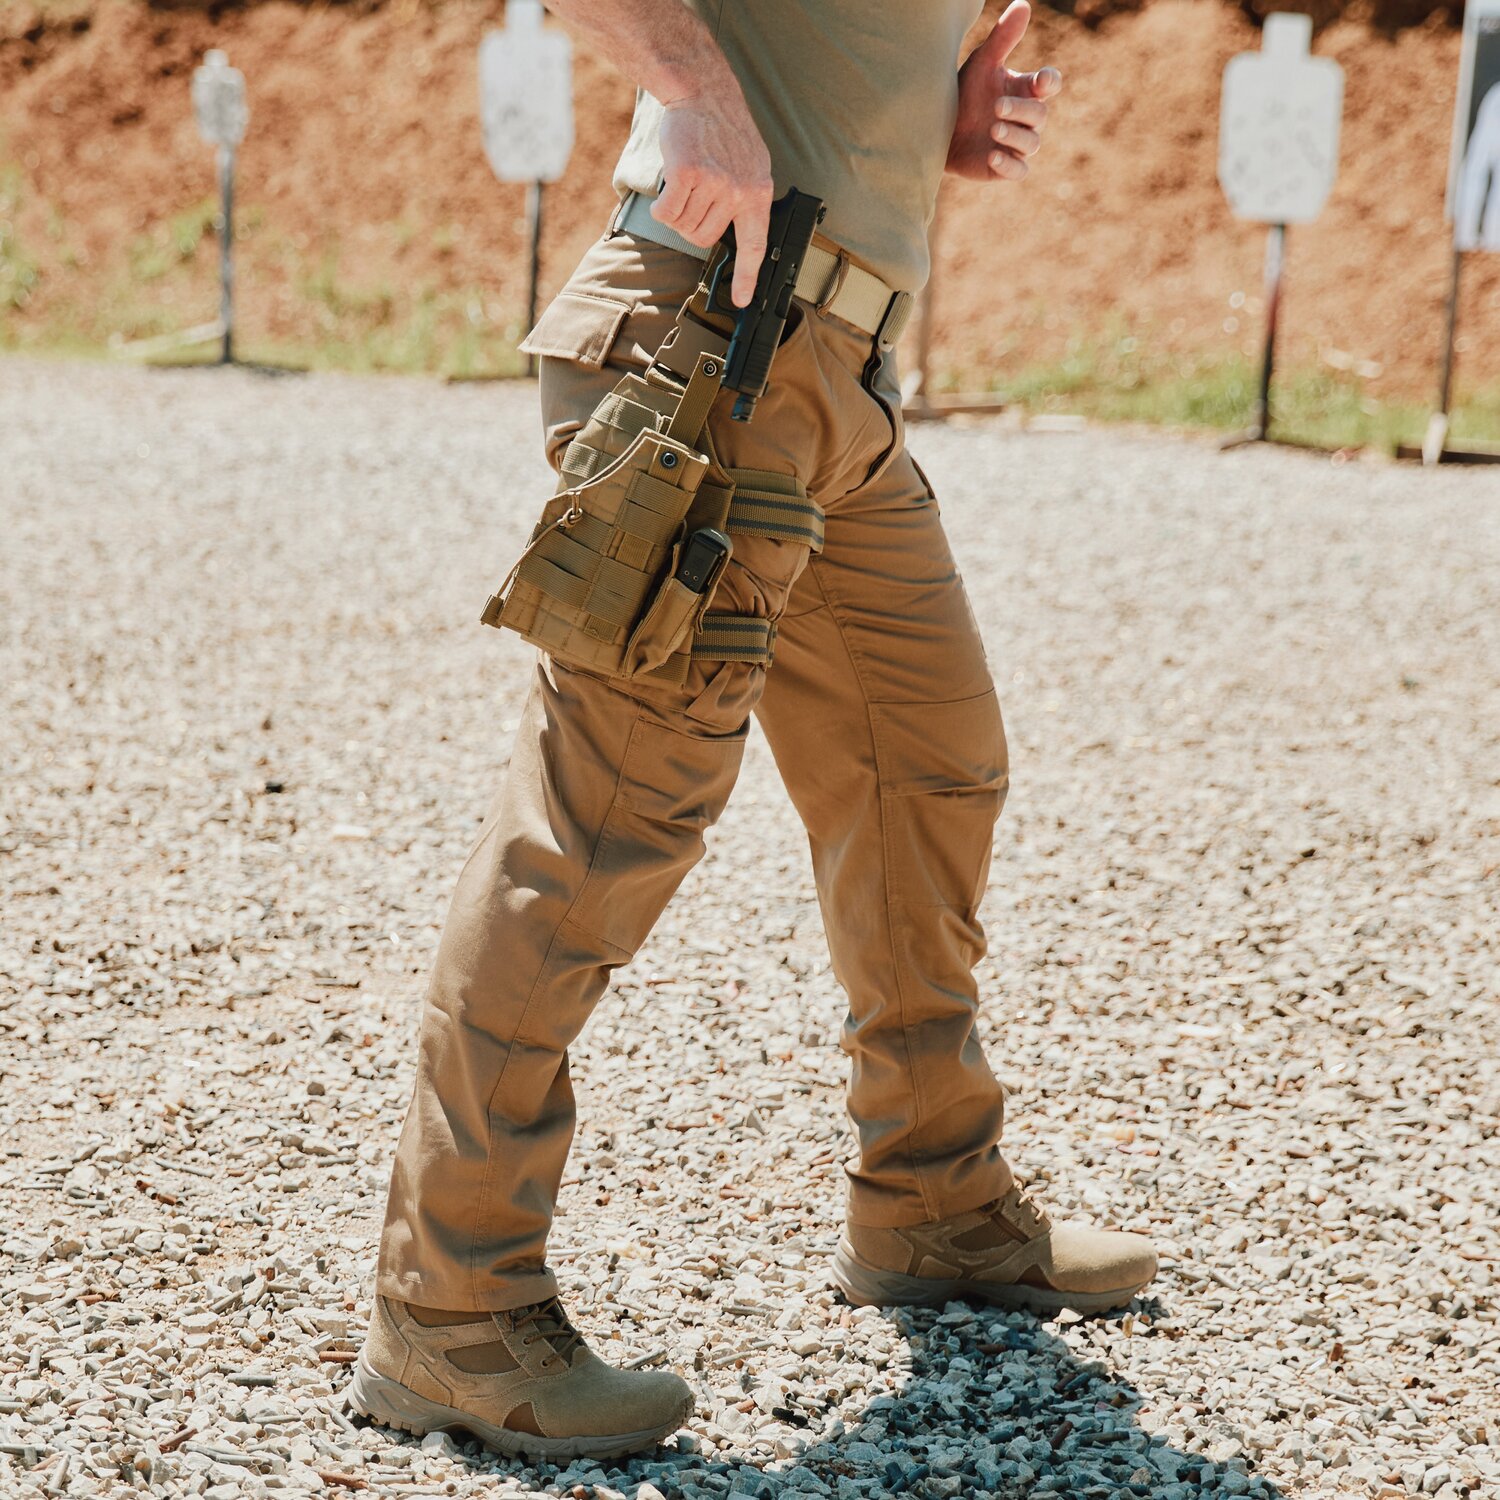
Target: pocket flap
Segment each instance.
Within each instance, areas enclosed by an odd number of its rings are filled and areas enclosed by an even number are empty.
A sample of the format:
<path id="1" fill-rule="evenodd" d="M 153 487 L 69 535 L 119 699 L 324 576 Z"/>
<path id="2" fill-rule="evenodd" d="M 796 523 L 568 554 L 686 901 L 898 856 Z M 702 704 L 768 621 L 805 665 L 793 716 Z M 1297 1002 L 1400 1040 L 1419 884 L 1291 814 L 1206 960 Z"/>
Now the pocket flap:
<path id="1" fill-rule="evenodd" d="M 595 294 L 564 290 L 548 306 L 535 326 L 518 347 L 522 353 L 566 359 L 594 368 L 602 366 L 631 308 L 630 303 Z"/>

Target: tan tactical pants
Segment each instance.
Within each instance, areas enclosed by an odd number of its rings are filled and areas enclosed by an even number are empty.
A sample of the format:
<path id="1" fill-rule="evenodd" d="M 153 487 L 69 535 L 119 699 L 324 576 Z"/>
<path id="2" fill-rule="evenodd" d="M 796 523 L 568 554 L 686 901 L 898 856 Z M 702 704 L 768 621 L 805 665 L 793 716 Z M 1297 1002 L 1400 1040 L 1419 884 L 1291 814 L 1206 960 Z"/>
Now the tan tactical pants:
<path id="1" fill-rule="evenodd" d="M 827 513 L 822 553 L 794 541 L 739 535 L 712 608 L 780 620 L 772 666 L 695 660 L 686 685 L 608 680 L 540 655 L 503 784 L 458 881 L 424 1011 L 414 1092 L 397 1151 L 378 1263 L 378 1292 L 429 1307 L 484 1310 L 526 1305 L 556 1291 L 544 1250 L 576 1118 L 566 1055 L 617 967 L 630 961 L 690 868 L 731 793 L 754 711 L 808 835 L 832 963 L 850 1004 L 841 1043 L 853 1062 L 847 1099 L 858 1137 L 859 1163 L 850 1173 L 850 1218 L 888 1228 L 955 1215 L 1003 1194 L 1012 1178 L 998 1150 L 1003 1096 L 974 1034 L 977 999 L 971 969 L 985 950 L 977 915 L 1008 777 L 1004 731 L 986 656 L 928 484 L 904 448 L 891 362 L 870 391 L 861 381 L 873 341 L 848 324 L 808 311 L 777 353 L 769 391 L 749 424 L 733 422 L 721 396 L 709 427 L 725 465 L 796 474 Z M 697 281 L 701 266 L 685 254 L 619 233 L 596 243 L 535 330 L 548 458 L 553 462 L 623 371 L 646 364 Z"/>

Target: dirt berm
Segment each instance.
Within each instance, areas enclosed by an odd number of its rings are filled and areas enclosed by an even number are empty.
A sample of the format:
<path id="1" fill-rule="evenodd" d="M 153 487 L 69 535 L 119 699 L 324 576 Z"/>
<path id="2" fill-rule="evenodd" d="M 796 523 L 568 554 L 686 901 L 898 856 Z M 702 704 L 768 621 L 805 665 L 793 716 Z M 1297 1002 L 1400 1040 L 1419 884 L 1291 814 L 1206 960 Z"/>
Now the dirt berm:
<path id="1" fill-rule="evenodd" d="M 286 345 L 372 342 L 409 363 L 462 337 L 486 356 L 518 332 L 525 280 L 521 189 L 496 183 L 482 153 L 476 114 L 475 49 L 501 15 L 499 0 L 303 6 L 282 1 L 206 8 L 108 0 L 9 0 L 0 4 L 0 312 L 7 346 L 131 337 L 203 321 L 214 313 L 215 246 L 205 227 L 213 184 L 212 155 L 197 138 L 188 101 L 189 76 L 207 46 L 222 46 L 248 77 L 253 116 L 240 167 L 242 321 L 247 336 Z M 1232 220 L 1215 179 L 1219 83 L 1226 59 L 1260 44 L 1254 15 L 1222 0 L 1164 0 L 1125 10 L 1079 0 L 1072 14 L 1039 10 L 1018 65 L 1058 64 L 1067 80 L 1033 177 L 1022 186 L 949 184 L 941 206 L 936 364 L 1003 381 L 1007 368 L 1059 359 L 1078 343 L 1128 336 L 1209 358 L 1258 349 L 1264 230 Z M 1316 49 L 1346 69 L 1346 111 L 1339 184 L 1319 223 L 1292 231 L 1285 321 L 1287 361 L 1359 369 L 1378 395 L 1426 396 L 1434 382 L 1450 256 L 1442 205 L 1460 39 L 1448 11 L 1387 1 L 1358 12 L 1320 5 Z M 611 201 L 607 172 L 623 136 L 632 98 L 628 83 L 584 51 L 578 60 L 578 144 L 566 179 L 549 191 L 544 282 L 555 287 L 604 221 Z M 1500 378 L 1500 268 L 1493 257 L 1471 257 L 1462 314 L 1461 379 L 1467 386 Z"/>

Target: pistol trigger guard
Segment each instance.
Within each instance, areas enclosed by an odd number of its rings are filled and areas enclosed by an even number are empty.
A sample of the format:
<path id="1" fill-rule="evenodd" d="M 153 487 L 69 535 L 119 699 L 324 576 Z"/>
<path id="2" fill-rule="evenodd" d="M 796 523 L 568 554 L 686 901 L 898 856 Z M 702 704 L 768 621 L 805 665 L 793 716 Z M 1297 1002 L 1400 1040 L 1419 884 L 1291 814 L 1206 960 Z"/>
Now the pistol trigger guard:
<path id="1" fill-rule="evenodd" d="M 733 257 L 725 241 L 720 241 L 711 252 L 712 258 L 707 271 L 708 302 L 711 309 L 718 309 L 733 315 L 741 311 L 733 305 L 724 284 L 726 272 L 733 262 Z"/>

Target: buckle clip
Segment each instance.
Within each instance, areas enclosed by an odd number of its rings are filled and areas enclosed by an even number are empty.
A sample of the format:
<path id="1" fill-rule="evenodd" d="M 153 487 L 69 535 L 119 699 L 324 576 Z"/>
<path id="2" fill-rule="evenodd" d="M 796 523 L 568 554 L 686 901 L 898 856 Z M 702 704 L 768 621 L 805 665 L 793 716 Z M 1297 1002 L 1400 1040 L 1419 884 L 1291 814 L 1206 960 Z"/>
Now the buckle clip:
<path id="1" fill-rule="evenodd" d="M 876 346 L 882 354 L 889 352 L 898 342 L 908 323 L 916 301 L 914 293 L 904 290 L 893 293 L 887 305 L 875 334 Z"/>

